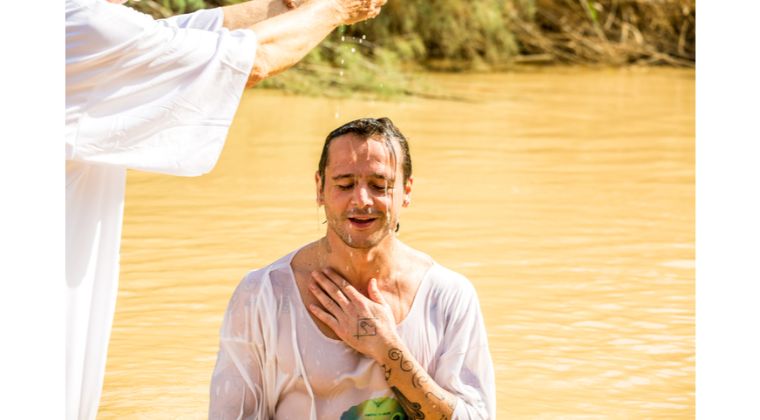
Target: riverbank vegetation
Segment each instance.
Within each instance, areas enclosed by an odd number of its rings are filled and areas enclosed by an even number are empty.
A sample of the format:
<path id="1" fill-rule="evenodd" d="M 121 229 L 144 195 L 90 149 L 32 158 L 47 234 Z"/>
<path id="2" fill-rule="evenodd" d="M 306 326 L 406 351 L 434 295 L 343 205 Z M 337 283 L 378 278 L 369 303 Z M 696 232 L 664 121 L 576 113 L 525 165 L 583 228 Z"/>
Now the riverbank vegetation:
<path id="1" fill-rule="evenodd" d="M 522 63 L 546 65 L 560 64 L 624 66 L 641 64 L 694 67 L 695 58 L 695 0 L 389 0 L 381 14 L 373 20 L 338 29 L 293 69 L 264 82 L 264 85 L 298 93 L 341 95 L 365 91 L 384 96 L 423 93 L 425 89 L 415 84 L 408 75 L 410 71 L 502 71 Z M 131 0 L 128 5 L 158 17 L 235 3 L 242 0 Z"/>

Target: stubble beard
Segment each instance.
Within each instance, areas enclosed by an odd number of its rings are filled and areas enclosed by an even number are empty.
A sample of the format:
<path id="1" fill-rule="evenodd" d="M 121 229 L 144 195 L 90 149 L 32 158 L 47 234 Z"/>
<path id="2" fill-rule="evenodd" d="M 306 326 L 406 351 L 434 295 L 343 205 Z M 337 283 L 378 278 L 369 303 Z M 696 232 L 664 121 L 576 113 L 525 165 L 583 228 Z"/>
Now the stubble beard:
<path id="1" fill-rule="evenodd" d="M 344 229 L 345 223 L 350 223 L 347 218 L 344 218 L 328 222 L 328 229 L 331 229 L 341 240 L 348 248 L 366 250 L 376 246 L 381 242 L 391 233 L 390 224 L 384 215 L 377 219 L 383 223 L 379 229 L 372 232 L 367 236 L 361 235 L 363 238 L 358 238 L 350 233 L 345 227 Z"/>

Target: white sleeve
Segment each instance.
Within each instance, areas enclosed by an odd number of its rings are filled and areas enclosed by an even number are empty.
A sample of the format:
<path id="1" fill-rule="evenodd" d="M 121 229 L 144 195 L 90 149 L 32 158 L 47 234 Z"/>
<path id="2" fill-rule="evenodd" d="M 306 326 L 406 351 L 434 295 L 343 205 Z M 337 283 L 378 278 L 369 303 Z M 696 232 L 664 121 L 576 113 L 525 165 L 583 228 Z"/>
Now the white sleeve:
<path id="1" fill-rule="evenodd" d="M 202 9 L 192 13 L 177 15 L 157 21 L 171 26 L 181 28 L 187 28 L 200 29 L 210 31 L 215 31 L 222 28 L 224 17 L 223 11 L 221 7 L 209 9 Z"/>
<path id="2" fill-rule="evenodd" d="M 495 383 L 493 367 L 489 351 L 486 331 L 475 289 L 467 280 L 463 291 L 451 305 L 441 352 L 432 378 L 442 387 L 458 398 L 452 420 L 474 419 L 495 419 Z"/>
<path id="3" fill-rule="evenodd" d="M 179 175 L 199 175 L 209 171 L 216 163 L 254 60 L 257 43 L 255 35 L 251 30 L 229 31 L 220 25 L 220 11 L 208 11 L 162 22 L 129 8 L 99 0 L 66 0 L 66 159 Z M 205 29 L 218 26 L 214 31 Z"/>
<path id="4" fill-rule="evenodd" d="M 276 365 L 272 348 L 277 341 L 272 339 L 274 325 L 277 321 L 272 318 L 277 312 L 267 290 L 262 290 L 260 278 L 254 272 L 246 277 L 237 288 L 229 303 L 220 333 L 220 347 L 215 368 L 211 379 L 210 392 L 209 419 L 214 420 L 247 419 L 267 419 L 271 417 L 276 399 L 274 392 L 275 373 L 274 369 Z"/>

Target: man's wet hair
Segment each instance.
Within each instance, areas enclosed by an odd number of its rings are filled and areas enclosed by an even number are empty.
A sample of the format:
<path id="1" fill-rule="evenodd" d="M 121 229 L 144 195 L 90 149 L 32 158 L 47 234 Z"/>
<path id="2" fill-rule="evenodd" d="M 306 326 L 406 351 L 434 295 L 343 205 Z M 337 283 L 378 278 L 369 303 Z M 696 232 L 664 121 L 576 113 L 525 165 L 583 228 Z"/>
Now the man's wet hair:
<path id="1" fill-rule="evenodd" d="M 403 185 L 409 179 L 412 173 L 412 163 L 407 139 L 393 123 L 390 119 L 386 117 L 381 118 L 362 118 L 347 123 L 333 130 L 326 138 L 323 147 L 319 163 L 318 172 L 321 179 L 321 184 L 320 188 L 324 189 L 326 167 L 328 163 L 329 151 L 329 147 L 333 139 L 348 134 L 354 134 L 365 139 L 378 135 L 382 137 L 394 157 L 394 163 L 399 158 L 395 156 L 395 149 L 392 145 L 392 141 L 395 140 L 399 143 L 403 156 L 402 166 L 403 176 Z"/>

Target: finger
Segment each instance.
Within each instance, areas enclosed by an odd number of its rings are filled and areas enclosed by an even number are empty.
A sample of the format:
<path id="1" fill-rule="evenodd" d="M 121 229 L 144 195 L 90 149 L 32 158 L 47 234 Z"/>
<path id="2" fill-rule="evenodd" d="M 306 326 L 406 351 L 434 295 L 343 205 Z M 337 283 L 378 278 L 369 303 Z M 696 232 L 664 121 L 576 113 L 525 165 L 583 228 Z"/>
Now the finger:
<path id="1" fill-rule="evenodd" d="M 368 11 L 367 12 L 367 18 L 371 19 L 374 18 L 379 15 L 382 6 L 374 2 L 372 3 L 371 3 Z"/>
<path id="2" fill-rule="evenodd" d="M 376 2 L 375 1 L 374 7 L 375 5 L 375 9 L 379 15 L 379 13 L 382 7 L 386 4 L 386 0 L 381 0 Z"/>
<path id="3" fill-rule="evenodd" d="M 311 292 L 329 313 L 336 317 L 343 312 L 342 308 L 315 283 L 310 283 L 308 286 Z"/>
<path id="4" fill-rule="evenodd" d="M 315 305 L 311 303 L 308 307 L 311 312 L 321 321 L 333 330 L 337 335 L 339 324 L 336 318 L 329 313 Z"/>
<path id="5" fill-rule="evenodd" d="M 378 287 L 376 278 L 371 278 L 369 285 L 369 295 L 372 300 L 384 306 L 388 305 Z"/>
<path id="6" fill-rule="evenodd" d="M 346 280 L 336 272 L 328 267 L 323 270 L 326 277 L 330 279 L 345 295 L 350 301 L 356 301 L 360 302 L 367 298 L 359 292 L 351 283 Z"/>
<path id="7" fill-rule="evenodd" d="M 310 284 L 318 285 L 322 290 L 325 293 L 342 308 L 345 309 L 350 304 L 349 300 L 334 281 L 331 280 L 325 273 L 317 271 L 312 271 L 312 277 L 315 282 Z M 343 280 L 344 282 L 348 283 L 347 281 Z"/>
<path id="8" fill-rule="evenodd" d="M 321 274 L 327 279 L 331 282 L 337 287 L 341 289 L 350 284 L 347 280 L 335 271 L 328 267 L 321 269 Z"/>

